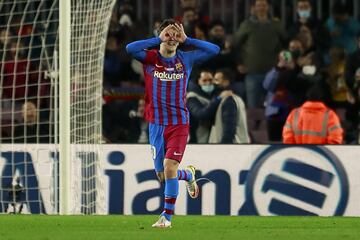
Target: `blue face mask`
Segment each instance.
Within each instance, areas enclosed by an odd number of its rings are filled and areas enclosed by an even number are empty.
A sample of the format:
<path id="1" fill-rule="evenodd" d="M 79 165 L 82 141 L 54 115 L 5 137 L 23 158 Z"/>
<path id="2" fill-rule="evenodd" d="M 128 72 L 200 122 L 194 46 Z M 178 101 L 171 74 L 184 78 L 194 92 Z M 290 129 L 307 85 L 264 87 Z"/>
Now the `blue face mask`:
<path id="1" fill-rule="evenodd" d="M 204 92 L 209 93 L 213 92 L 215 87 L 214 86 L 213 84 L 209 85 L 205 85 L 201 86 L 201 88 Z"/>
<path id="2" fill-rule="evenodd" d="M 298 13 L 299 17 L 302 18 L 309 18 L 311 15 L 311 11 L 309 10 L 299 10 Z"/>

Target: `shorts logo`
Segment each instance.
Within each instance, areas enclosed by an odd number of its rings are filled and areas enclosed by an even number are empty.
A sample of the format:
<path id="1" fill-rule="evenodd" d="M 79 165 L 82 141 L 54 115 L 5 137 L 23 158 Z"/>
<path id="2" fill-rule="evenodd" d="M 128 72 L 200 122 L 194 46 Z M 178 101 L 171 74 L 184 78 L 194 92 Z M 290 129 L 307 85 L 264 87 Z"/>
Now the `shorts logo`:
<path id="1" fill-rule="evenodd" d="M 341 163 L 334 154 L 324 147 L 312 146 L 293 146 L 285 147 L 271 146 L 260 153 L 256 160 L 247 174 L 245 186 L 246 200 L 239 213 L 241 214 L 262 215 L 305 215 L 314 216 L 325 215 L 329 216 L 338 215 L 343 215 L 347 205 L 349 193 L 349 186 L 346 173 Z"/>
<path id="2" fill-rule="evenodd" d="M 175 150 L 174 155 L 177 156 L 181 156 L 183 154 L 180 152 L 176 152 Z"/>
<path id="3" fill-rule="evenodd" d="M 157 159 L 156 158 L 156 150 L 155 146 L 151 146 L 151 151 L 153 160 Z"/>

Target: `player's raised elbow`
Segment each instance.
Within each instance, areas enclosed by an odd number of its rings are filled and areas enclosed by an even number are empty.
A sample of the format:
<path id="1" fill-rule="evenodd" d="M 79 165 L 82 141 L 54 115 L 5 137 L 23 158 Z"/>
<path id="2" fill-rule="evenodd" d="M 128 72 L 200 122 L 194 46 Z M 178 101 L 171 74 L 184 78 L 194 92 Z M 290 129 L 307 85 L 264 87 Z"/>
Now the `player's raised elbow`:
<path id="1" fill-rule="evenodd" d="M 132 45 L 132 43 L 130 43 L 126 45 L 126 51 L 128 54 L 132 54 L 134 52 L 134 48 L 130 45 Z"/>
<path id="2" fill-rule="evenodd" d="M 213 44 L 211 53 L 214 55 L 216 55 L 220 53 L 220 47 L 217 45 Z"/>

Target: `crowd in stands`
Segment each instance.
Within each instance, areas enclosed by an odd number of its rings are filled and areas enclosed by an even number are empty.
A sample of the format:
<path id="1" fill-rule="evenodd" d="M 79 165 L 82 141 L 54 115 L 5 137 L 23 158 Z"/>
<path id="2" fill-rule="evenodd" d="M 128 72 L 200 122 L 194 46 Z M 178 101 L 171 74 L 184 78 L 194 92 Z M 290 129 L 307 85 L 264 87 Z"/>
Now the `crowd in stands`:
<path id="1" fill-rule="evenodd" d="M 44 143 L 52 142 L 49 138 L 50 132 L 49 125 L 50 121 L 49 117 L 50 101 L 51 95 L 50 80 L 45 78 L 44 71 L 45 67 L 41 65 L 40 59 L 42 42 L 40 37 L 37 33 L 42 31 L 40 24 L 33 24 L 29 21 L 22 24 L 23 19 L 21 14 L 11 16 L 3 13 L 4 9 L 1 9 L 0 27 L 0 49 L 1 97 L 0 101 L 1 107 L 0 120 L 1 130 L 0 141 L 7 143 L 13 142 Z"/>
<path id="2" fill-rule="evenodd" d="M 297 18 L 284 25 L 280 18 L 273 17 L 271 9 L 280 1 L 251 0 L 250 15 L 240 23 L 235 32 L 230 31 L 226 24 L 218 19 L 212 19 L 197 0 L 179 0 L 180 14 L 172 17 L 183 24 L 187 36 L 212 42 L 220 47 L 221 51 L 216 57 L 194 67 L 188 86 L 187 105 L 190 112 L 190 143 L 280 143 L 284 140 L 285 126 L 291 112 L 306 103 L 310 91 L 317 90 L 323 104 L 332 109 L 341 121 L 341 126 L 344 131 L 341 143 L 352 144 L 359 144 L 360 76 L 360 22 L 352 16 L 346 3 L 336 0 L 331 7 L 331 15 L 326 19 L 317 19 L 312 0 L 298 0 L 295 6 Z M 162 18 L 154 22 L 153 31 L 148 31 L 143 22 L 137 21 L 135 1 L 119 0 L 112 14 L 107 39 L 104 63 L 104 77 L 103 134 L 108 143 L 148 143 L 147 124 L 143 119 L 144 107 L 144 82 L 141 63 L 127 55 L 124 47 L 130 42 L 144 38 L 157 37 L 157 30 Z M 22 100 L 30 100 L 38 110 L 49 108 L 49 80 L 39 73 L 42 65 L 36 61 L 28 62 L 26 47 L 29 43 L 27 37 L 29 32 L 42 31 L 36 26 L 24 26 L 20 29 L 15 28 L 20 25 L 13 24 L 14 28 L 0 29 L 0 48 L 2 59 L 2 105 L 6 104 L 5 99 L 23 99 L 15 106 L 21 122 L 21 109 L 31 105 Z M 22 41 L 11 41 L 12 37 L 23 33 Z M 39 59 L 36 49 L 31 52 L 33 59 Z M 36 45 L 41 46 L 41 39 L 34 37 L 31 41 L 38 41 Z M 44 122 L 49 122 L 49 116 L 45 114 Z M 25 77 L 25 72 L 31 72 L 29 77 Z M 15 49 L 3 53 L 3 49 Z M 14 17 L 13 22 L 20 21 Z"/>
<path id="3" fill-rule="evenodd" d="M 348 6 L 342 1 L 335 1 L 328 19 L 320 20 L 315 17 L 311 0 L 298 0 L 296 6 L 297 18 L 285 28 L 281 21 L 271 15 L 271 1 L 257 0 L 252 1 L 249 17 L 241 22 L 236 32 L 231 33 L 221 20 L 211 18 L 203 11 L 197 0 L 180 0 L 181 15 L 173 17 L 183 23 L 187 36 L 209 41 L 218 45 L 221 49 L 220 55 L 194 68 L 190 80 L 188 88 L 187 103 L 190 113 L 191 136 L 189 141 L 193 143 L 281 143 L 287 133 L 284 127 L 291 111 L 301 106 L 308 100 L 308 92 L 317 89 L 317 95 L 324 96 L 319 101 L 334 111 L 335 115 L 340 118 L 344 132 L 342 138 L 336 143 L 357 144 L 359 140 L 360 72 L 360 25 L 357 19 L 351 16 Z M 133 7 L 129 1 L 123 1 L 119 11 L 114 11 L 105 59 L 105 86 L 112 88 L 126 88 L 130 86 L 141 87 L 143 82 L 140 64 L 124 54 L 124 45 L 132 41 L 148 37 L 156 37 L 156 31 L 149 35 L 142 33 L 135 20 Z M 104 125 L 105 135 L 110 142 L 142 142 L 144 138 L 144 123 L 132 120 L 142 115 L 131 113 L 138 112 L 136 99 L 132 101 L 113 99 L 105 105 L 104 119 L 113 123 Z M 120 110 L 122 115 L 113 114 Z M 159 22 L 154 23 L 154 31 Z M 118 132 L 114 134 L 114 126 Z"/>

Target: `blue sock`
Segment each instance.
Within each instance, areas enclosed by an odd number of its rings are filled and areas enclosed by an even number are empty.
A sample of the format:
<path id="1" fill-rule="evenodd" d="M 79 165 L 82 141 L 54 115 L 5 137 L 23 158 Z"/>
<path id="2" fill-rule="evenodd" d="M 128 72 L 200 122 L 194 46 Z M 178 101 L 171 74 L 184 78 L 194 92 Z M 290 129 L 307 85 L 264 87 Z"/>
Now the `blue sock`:
<path id="1" fill-rule="evenodd" d="M 186 170 L 178 170 L 177 174 L 178 178 L 178 180 L 182 180 L 189 181 L 191 178 L 192 180 L 192 173 L 190 171 Z"/>
<path id="2" fill-rule="evenodd" d="M 171 179 L 166 179 L 165 182 L 165 193 L 164 210 L 162 214 L 162 215 L 166 217 L 167 220 L 171 221 L 172 216 L 174 213 L 176 198 L 177 198 L 179 189 L 178 178 L 175 178 Z"/>

